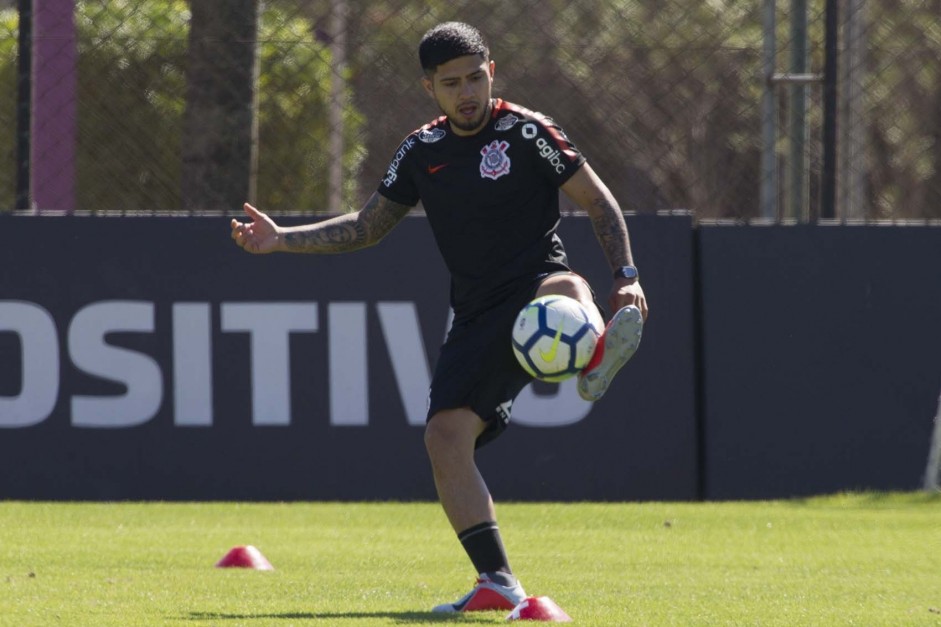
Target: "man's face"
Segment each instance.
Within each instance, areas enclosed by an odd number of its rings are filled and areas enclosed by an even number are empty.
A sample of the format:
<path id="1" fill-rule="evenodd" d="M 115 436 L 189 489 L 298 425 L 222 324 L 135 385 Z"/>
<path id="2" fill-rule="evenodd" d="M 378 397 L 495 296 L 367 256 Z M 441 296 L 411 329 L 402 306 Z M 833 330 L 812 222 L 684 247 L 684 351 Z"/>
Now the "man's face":
<path id="1" fill-rule="evenodd" d="M 474 134 L 483 128 L 490 113 L 494 66 L 493 61 L 486 61 L 478 55 L 468 55 L 453 59 L 439 66 L 431 77 L 424 76 L 421 80 L 426 91 L 436 102 L 441 111 L 448 117 L 455 134 L 465 136 Z"/>

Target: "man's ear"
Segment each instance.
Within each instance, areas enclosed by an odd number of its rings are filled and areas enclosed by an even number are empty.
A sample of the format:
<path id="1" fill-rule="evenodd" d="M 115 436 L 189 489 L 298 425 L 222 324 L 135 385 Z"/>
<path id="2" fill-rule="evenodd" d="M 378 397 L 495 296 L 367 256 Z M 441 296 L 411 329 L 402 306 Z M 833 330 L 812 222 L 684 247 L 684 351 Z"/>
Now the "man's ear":
<path id="1" fill-rule="evenodd" d="M 428 74 L 424 74 L 421 79 L 421 83 L 424 89 L 429 96 L 433 99 L 435 97 L 433 80 L 426 75 Z"/>

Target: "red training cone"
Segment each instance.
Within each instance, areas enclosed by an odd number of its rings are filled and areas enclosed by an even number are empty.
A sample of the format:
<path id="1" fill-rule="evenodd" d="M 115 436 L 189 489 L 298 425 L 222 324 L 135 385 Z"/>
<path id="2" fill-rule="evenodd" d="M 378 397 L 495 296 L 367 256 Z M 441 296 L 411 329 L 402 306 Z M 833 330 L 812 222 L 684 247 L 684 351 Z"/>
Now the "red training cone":
<path id="1" fill-rule="evenodd" d="M 220 560 L 216 563 L 216 567 L 221 568 L 237 567 L 238 568 L 249 568 L 257 570 L 274 570 L 273 566 L 262 554 L 256 547 L 250 546 L 237 546 L 233 548 Z"/>
<path id="2" fill-rule="evenodd" d="M 551 622 L 571 622 L 572 618 L 553 601 L 549 597 L 543 596 L 541 597 L 529 597 L 520 602 L 508 616 L 506 620 L 533 620 Z"/>

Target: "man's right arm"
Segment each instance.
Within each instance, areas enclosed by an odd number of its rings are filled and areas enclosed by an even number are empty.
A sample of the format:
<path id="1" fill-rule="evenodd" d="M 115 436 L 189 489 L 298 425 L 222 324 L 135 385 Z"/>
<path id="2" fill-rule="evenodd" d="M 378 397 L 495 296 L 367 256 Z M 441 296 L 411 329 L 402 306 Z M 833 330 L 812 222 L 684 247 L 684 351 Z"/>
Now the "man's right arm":
<path id="1" fill-rule="evenodd" d="M 264 213 L 247 204 L 244 211 L 253 221 L 242 223 L 233 219 L 231 224 L 233 240 L 248 252 L 259 254 L 279 251 L 284 252 L 327 254 L 341 253 L 361 249 L 378 243 L 410 210 L 409 206 L 394 202 L 377 193 L 373 194 L 361 209 L 354 213 L 339 216 L 319 222 L 293 227 L 280 227 Z"/>

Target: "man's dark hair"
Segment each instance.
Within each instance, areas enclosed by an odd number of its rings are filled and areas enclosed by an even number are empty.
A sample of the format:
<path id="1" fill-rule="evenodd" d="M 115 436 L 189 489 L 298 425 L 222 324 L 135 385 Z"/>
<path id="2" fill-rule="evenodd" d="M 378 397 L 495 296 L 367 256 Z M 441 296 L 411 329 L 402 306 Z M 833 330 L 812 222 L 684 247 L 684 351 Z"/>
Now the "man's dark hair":
<path id="1" fill-rule="evenodd" d="M 457 22 L 446 22 L 433 27 L 423 36 L 419 46 L 419 57 L 421 65 L 426 74 L 432 74 L 438 66 L 458 57 L 469 55 L 479 55 L 485 60 L 489 60 L 489 49 L 483 36 L 478 29 L 465 23 Z"/>

